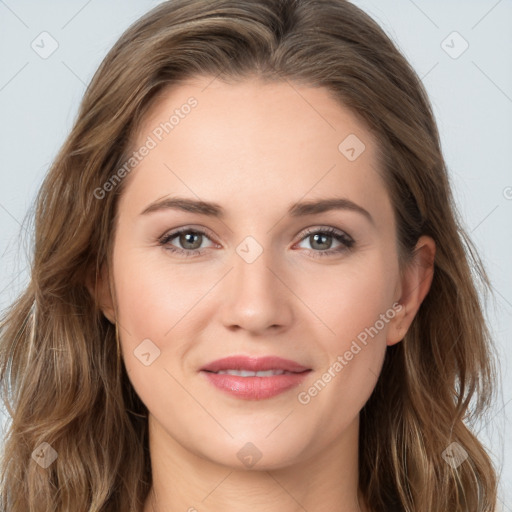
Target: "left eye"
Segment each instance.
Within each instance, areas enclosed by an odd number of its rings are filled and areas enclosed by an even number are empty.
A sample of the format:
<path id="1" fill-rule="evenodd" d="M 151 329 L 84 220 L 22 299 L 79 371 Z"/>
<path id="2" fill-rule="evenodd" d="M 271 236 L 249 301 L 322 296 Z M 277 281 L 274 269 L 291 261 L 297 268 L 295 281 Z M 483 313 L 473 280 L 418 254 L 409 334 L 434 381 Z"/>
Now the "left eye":
<path id="1" fill-rule="evenodd" d="M 317 228 L 308 230 L 302 238 L 301 242 L 308 240 L 313 250 L 314 256 L 325 256 L 339 253 L 349 249 L 353 246 L 355 242 L 350 236 L 343 232 L 331 227 L 324 228 Z M 333 249 L 331 247 L 333 237 L 340 245 Z M 308 249 L 310 253 L 312 251 Z"/>
<path id="2" fill-rule="evenodd" d="M 355 242 L 350 236 L 343 232 L 331 227 L 311 229 L 304 233 L 299 243 L 309 240 L 311 248 L 307 250 L 315 256 L 313 257 L 330 255 L 342 252 L 351 248 Z M 203 237 L 211 241 L 208 233 L 200 229 L 183 228 L 166 235 L 159 240 L 159 244 L 165 247 L 169 251 L 186 256 L 193 256 L 201 254 L 206 247 L 202 247 Z M 332 250 L 332 239 L 335 239 L 340 245 Z M 177 247 L 170 242 L 177 238 L 181 247 Z M 211 247 L 216 246 L 212 242 Z"/>

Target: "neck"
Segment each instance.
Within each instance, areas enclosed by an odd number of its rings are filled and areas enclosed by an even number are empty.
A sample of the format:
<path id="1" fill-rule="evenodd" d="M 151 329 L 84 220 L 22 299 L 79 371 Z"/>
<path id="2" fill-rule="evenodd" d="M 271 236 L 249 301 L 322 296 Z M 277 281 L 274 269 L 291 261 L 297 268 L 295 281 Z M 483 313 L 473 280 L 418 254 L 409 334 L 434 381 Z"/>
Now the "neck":
<path id="1" fill-rule="evenodd" d="M 242 469 L 219 464 L 190 451 L 169 436 L 151 414 L 149 420 L 149 439 L 153 480 L 153 486 L 146 501 L 144 512 L 162 512 L 172 510 L 180 510 L 190 512 L 262 512 L 276 511 L 283 512 L 327 512 L 335 510 L 339 512 L 367 512 L 358 488 L 358 449 L 359 417 L 345 429 L 342 437 L 337 439 L 322 452 L 309 457 L 298 458 L 295 463 L 258 470 L 258 463 L 253 469 Z"/>

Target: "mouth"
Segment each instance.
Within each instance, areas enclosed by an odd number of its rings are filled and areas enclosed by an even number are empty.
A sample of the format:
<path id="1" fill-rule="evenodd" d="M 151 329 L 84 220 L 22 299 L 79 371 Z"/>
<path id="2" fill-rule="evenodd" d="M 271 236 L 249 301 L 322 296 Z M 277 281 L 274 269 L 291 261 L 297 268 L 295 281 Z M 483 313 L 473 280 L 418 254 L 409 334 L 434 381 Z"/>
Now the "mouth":
<path id="1" fill-rule="evenodd" d="M 222 374 L 233 375 L 241 377 L 269 377 L 274 375 L 278 375 L 298 373 L 299 372 L 292 372 L 280 369 L 274 369 L 262 371 L 237 370 L 233 369 L 229 369 L 227 370 L 222 370 L 215 372 L 211 372 L 219 375 Z"/>
<path id="2" fill-rule="evenodd" d="M 252 356 L 235 355 L 213 361 L 201 368 L 201 370 L 215 373 L 239 371 L 242 372 L 263 372 L 270 371 L 275 372 L 298 373 L 311 369 L 302 365 L 295 361 L 275 356 L 256 357 Z"/>
<path id="3" fill-rule="evenodd" d="M 272 356 L 258 358 L 243 356 L 232 356 L 227 358 L 216 360 L 201 368 L 200 373 L 204 375 L 210 384 L 223 392 L 240 399 L 251 400 L 257 400 L 268 399 L 298 386 L 312 370 L 294 361 Z"/>

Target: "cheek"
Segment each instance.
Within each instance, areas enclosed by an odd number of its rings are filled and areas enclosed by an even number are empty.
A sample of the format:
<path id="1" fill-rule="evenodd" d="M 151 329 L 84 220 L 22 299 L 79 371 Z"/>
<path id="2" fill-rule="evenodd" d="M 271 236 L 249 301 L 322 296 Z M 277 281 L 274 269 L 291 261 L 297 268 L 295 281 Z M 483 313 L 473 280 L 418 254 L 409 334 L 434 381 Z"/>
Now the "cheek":
<path id="1" fill-rule="evenodd" d="M 380 324 L 376 325 L 382 310 L 377 304 L 367 304 L 362 310 L 356 311 L 348 306 L 339 315 L 337 323 L 333 322 L 337 334 L 330 336 L 324 335 L 321 339 L 324 361 L 308 382 L 297 393 L 296 400 L 300 408 L 298 413 L 305 419 L 305 425 L 310 426 L 313 432 L 321 430 L 323 443 L 328 444 L 337 440 L 342 433 L 355 420 L 374 390 L 382 367 L 386 351 L 386 324 L 379 330 Z"/>
<path id="2" fill-rule="evenodd" d="M 154 361 L 149 368 L 172 368 L 182 360 L 186 351 L 192 347 L 194 337 L 186 330 L 197 324 L 195 317 L 200 309 L 198 302 L 211 289 L 211 282 L 203 276 L 193 276 L 188 265 L 170 267 L 157 249 L 149 254 L 147 249 L 129 249 L 123 252 L 119 249 L 118 258 L 114 257 L 114 270 L 120 327 L 120 338 L 127 370 L 135 377 L 146 366 L 141 366 L 140 353 L 150 353 L 149 360 Z"/>
<path id="3" fill-rule="evenodd" d="M 119 250 L 118 258 L 114 258 L 114 271 L 120 328 L 120 338 L 125 366 L 131 382 L 139 396 L 150 410 L 155 411 L 161 410 L 168 411 L 183 407 L 176 398 L 181 395 L 178 383 L 181 379 L 181 362 L 186 359 L 186 354 L 193 346 L 193 333 L 189 332 L 192 325 L 196 325 L 194 314 L 201 309 L 197 307 L 198 300 L 207 293 L 212 284 L 201 278 L 190 280 L 190 271 L 184 272 L 187 267 L 165 265 L 165 259 L 159 254 L 148 254 L 148 250 L 129 249 L 123 252 Z"/>
<path id="4" fill-rule="evenodd" d="M 154 336 L 157 339 L 163 339 L 170 330 L 174 330 L 184 315 L 194 307 L 198 300 L 211 286 L 204 276 L 191 273 L 189 265 L 171 265 L 166 259 L 162 249 L 133 248 L 123 252 L 121 248 L 114 263 L 116 288 L 120 320 L 135 338 Z"/>
<path id="5" fill-rule="evenodd" d="M 314 316 L 321 321 L 324 327 L 317 339 L 325 341 L 325 349 L 330 352 L 342 350 L 361 333 L 363 339 L 365 332 L 377 323 L 380 338 L 384 337 L 389 326 L 390 316 L 395 316 L 389 311 L 393 304 L 398 281 L 398 264 L 391 259 L 377 253 L 360 258 L 354 257 L 351 261 L 329 269 L 319 268 L 315 272 L 303 273 L 298 282 L 297 293 L 309 307 Z M 381 316 L 385 314 L 389 313 L 382 322 Z"/>
<path id="6" fill-rule="evenodd" d="M 304 300 L 321 321 L 314 336 L 322 353 L 322 364 L 317 373 L 315 381 L 303 389 L 298 401 L 315 416 L 320 410 L 328 411 L 334 425 L 340 425 L 343 419 L 349 419 L 359 411 L 369 397 L 375 386 L 385 354 L 387 332 L 397 311 L 393 306 L 398 274 L 398 264 L 381 254 L 370 257 L 346 267 L 341 266 L 327 276 L 319 273 L 313 281 L 309 275 L 308 280 L 316 284 L 308 293 L 303 289 Z M 343 404 L 342 409 L 331 405 L 337 403 Z"/>

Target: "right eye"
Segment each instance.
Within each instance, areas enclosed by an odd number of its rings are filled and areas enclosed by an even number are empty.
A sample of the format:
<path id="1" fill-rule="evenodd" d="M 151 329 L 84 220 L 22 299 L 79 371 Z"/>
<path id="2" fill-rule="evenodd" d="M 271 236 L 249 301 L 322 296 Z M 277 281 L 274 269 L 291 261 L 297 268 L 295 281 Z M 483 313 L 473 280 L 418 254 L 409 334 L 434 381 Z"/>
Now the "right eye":
<path id="1" fill-rule="evenodd" d="M 180 254 L 186 257 L 197 256 L 203 253 L 203 249 L 207 247 L 201 247 L 204 238 L 210 239 L 206 231 L 196 228 L 184 227 L 169 233 L 165 235 L 159 240 L 159 244 L 165 247 L 165 249 L 173 253 Z M 176 238 L 181 247 L 177 247 L 170 242 Z"/>

